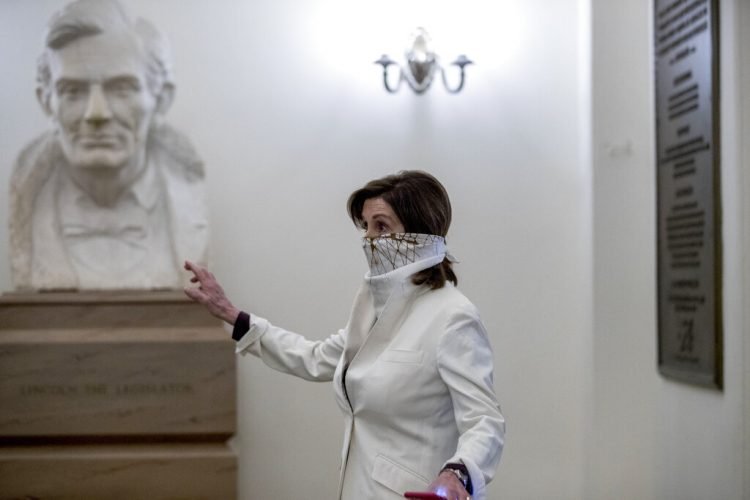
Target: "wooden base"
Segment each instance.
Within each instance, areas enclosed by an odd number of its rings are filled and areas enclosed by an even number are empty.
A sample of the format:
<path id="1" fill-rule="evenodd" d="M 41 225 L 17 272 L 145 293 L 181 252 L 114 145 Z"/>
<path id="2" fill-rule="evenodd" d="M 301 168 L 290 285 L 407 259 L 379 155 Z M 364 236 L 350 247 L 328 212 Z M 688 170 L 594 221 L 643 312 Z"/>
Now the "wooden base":
<path id="1" fill-rule="evenodd" d="M 137 294 L 41 294 L 0 301 L 0 401 L 0 438 L 30 436 L 184 435 L 213 434 L 225 440 L 236 431 L 236 388 L 234 344 L 216 319 L 212 318 L 199 306 L 176 294 Z"/>
<path id="2" fill-rule="evenodd" d="M 228 499 L 236 497 L 236 455 L 225 443 L 236 432 L 236 376 L 234 344 L 218 321 L 179 292 L 116 293 L 79 293 L 5 294 L 0 301 L 0 500 L 37 498 L 52 499 L 141 499 Z"/>
<path id="3" fill-rule="evenodd" d="M 236 498 L 236 455 L 225 443 L 196 444 L 91 445 L 0 448 L 0 499 L 44 499 L 65 500 L 100 499 L 159 500 L 163 499 L 224 500 Z"/>
<path id="4" fill-rule="evenodd" d="M 173 329 L 157 328 L 153 329 L 77 330 L 29 330 L 22 332 L 0 332 L 0 443 L 5 437 L 40 436 L 217 434 L 226 439 L 235 432 L 235 362 L 232 343 L 221 328 Z"/>

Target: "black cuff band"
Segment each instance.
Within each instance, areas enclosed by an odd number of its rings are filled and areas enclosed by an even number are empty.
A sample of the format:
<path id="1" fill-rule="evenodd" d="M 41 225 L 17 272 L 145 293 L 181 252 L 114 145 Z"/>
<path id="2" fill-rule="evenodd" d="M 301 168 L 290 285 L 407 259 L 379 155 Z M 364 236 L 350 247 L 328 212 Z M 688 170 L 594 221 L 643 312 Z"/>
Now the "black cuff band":
<path id="1" fill-rule="evenodd" d="M 232 340 L 238 341 L 249 331 L 250 327 L 250 315 L 244 312 L 240 312 L 234 324 L 232 335 Z"/>

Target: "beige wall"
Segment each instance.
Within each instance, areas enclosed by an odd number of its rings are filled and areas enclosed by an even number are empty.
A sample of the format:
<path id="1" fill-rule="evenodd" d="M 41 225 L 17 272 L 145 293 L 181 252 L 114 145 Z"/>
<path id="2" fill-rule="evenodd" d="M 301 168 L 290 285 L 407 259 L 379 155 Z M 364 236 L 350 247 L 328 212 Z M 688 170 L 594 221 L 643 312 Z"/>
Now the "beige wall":
<path id="1" fill-rule="evenodd" d="M 165 30 L 174 46 L 179 91 L 169 121 L 189 133 L 207 164 L 214 270 L 238 304 L 318 339 L 344 324 L 352 295 L 365 269 L 357 234 L 345 216 L 344 203 L 349 192 L 371 178 L 407 168 L 429 169 L 443 180 L 453 198 L 455 217 L 448 244 L 462 262 L 458 268 L 461 289 L 478 304 L 495 346 L 497 391 L 508 419 L 507 449 L 490 498 L 525 499 L 579 499 L 582 495 L 584 414 L 591 360 L 591 228 L 588 135 L 587 24 L 582 0 L 464 1 L 458 10 L 455 2 L 344 1 L 248 0 L 127 0 L 127 5 Z M 342 427 L 328 384 L 309 384 L 277 374 L 251 359 L 241 359 L 239 393 L 240 487 L 243 499 L 290 498 L 330 499 L 335 491 Z M 0 206 L 7 206 L 7 183 L 16 153 L 47 125 L 33 97 L 34 67 L 46 18 L 63 0 L 5 0 L 0 3 L 0 186 Z M 418 23 L 428 28 L 448 59 L 464 51 L 477 62 L 468 68 L 468 83 L 462 95 L 447 95 L 439 85 L 423 96 L 384 93 L 375 61 L 383 51 L 398 57 L 409 31 Z M 0 224 L 0 291 L 10 291 L 6 224 Z"/>

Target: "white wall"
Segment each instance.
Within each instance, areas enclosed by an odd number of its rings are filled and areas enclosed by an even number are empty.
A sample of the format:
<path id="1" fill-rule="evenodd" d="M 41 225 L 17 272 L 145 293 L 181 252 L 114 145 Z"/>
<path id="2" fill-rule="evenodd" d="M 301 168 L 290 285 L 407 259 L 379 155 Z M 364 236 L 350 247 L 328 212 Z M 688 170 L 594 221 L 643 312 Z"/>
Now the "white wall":
<path id="1" fill-rule="evenodd" d="M 342 325 L 363 268 L 357 237 L 342 208 L 349 192 L 371 178 L 405 168 L 429 169 L 444 181 L 454 201 L 455 222 L 448 242 L 462 261 L 458 268 L 461 287 L 479 306 L 495 344 L 497 390 L 509 421 L 507 449 L 490 498 L 703 500 L 750 498 L 748 419 L 750 408 L 750 342 L 742 343 L 750 307 L 750 269 L 742 250 L 750 247 L 750 177 L 746 173 L 750 151 L 745 138 L 750 120 L 750 5 L 742 0 L 722 2 L 722 96 L 725 299 L 725 391 L 718 393 L 664 380 L 656 372 L 653 119 L 650 0 L 592 2 L 592 84 L 589 80 L 587 0 L 515 0 L 462 3 L 462 13 L 449 12 L 447 3 L 394 2 L 294 1 L 129 0 L 127 5 L 165 30 L 174 44 L 179 89 L 169 120 L 189 134 L 206 161 L 213 232 L 213 268 L 237 303 L 317 339 Z M 242 498 L 331 498 L 336 486 L 341 424 L 328 384 L 308 384 L 272 372 L 252 359 L 239 360 L 240 483 Z M 44 23 L 62 0 L 1 0 L 0 5 L 0 214 L 6 214 L 8 180 L 17 151 L 47 125 L 33 98 L 34 69 Z M 374 60 L 384 51 L 396 57 L 408 31 L 416 24 L 425 24 L 448 57 L 464 51 L 476 61 L 463 94 L 449 97 L 439 86 L 423 96 L 384 94 Z M 0 225 L 0 291 L 10 291 L 6 224 Z M 593 159 L 593 212 L 588 145 Z"/>
<path id="2" fill-rule="evenodd" d="M 342 325 L 364 268 L 358 236 L 344 213 L 346 195 L 369 179 L 406 168 L 422 168 L 437 174 L 453 197 L 455 217 L 448 244 L 462 261 L 458 268 L 461 289 L 479 305 L 496 350 L 496 388 L 508 420 L 507 449 L 489 496 L 512 499 L 579 499 L 582 495 L 585 375 L 590 373 L 590 176 L 586 143 L 588 83 L 581 79 L 589 65 L 580 34 L 588 31 L 581 0 L 464 1 L 457 11 L 453 2 L 241 0 L 130 0 L 125 3 L 166 31 L 174 46 L 178 84 L 176 103 L 168 119 L 190 135 L 207 164 L 212 229 L 213 269 L 237 304 L 319 339 Z M 242 498 L 332 498 L 337 480 L 341 424 L 328 384 L 309 384 L 276 374 L 251 358 L 240 359 L 239 412 L 240 486 Z M 33 97 L 34 70 L 44 24 L 63 0 L 1 0 L 0 5 L 0 185 L 0 205 L 5 215 L 8 181 L 17 151 L 47 125 Z M 465 92 L 453 97 L 438 86 L 420 97 L 405 90 L 390 96 L 381 87 L 379 69 L 372 63 L 383 51 L 397 57 L 411 28 L 424 23 L 448 59 L 464 51 L 478 63 L 469 67 Z M 10 291 L 6 224 L 0 228 L 0 290 Z"/>
<path id="3" fill-rule="evenodd" d="M 738 31 L 741 25 L 736 12 L 741 5 L 747 12 L 747 1 L 735 0 L 721 2 L 721 96 L 724 298 L 724 392 L 701 389 L 663 379 L 656 369 L 655 228 L 655 170 L 652 37 L 652 1 L 593 1 L 593 36 L 594 323 L 593 398 L 587 420 L 591 433 L 587 436 L 585 490 L 589 499 L 719 500 L 743 498 L 743 468 L 747 470 L 747 460 L 743 463 L 743 413 L 748 389 L 743 387 L 743 369 L 750 357 L 743 362 L 743 336 L 748 330 L 743 311 L 743 287 L 743 234 L 747 223 L 742 221 L 743 196 L 747 199 L 750 189 L 742 193 L 743 164 L 741 157 L 742 138 L 739 109 L 740 97 L 750 95 L 749 79 L 739 80 Z M 630 152 L 623 155 L 611 147 L 630 144 Z"/>

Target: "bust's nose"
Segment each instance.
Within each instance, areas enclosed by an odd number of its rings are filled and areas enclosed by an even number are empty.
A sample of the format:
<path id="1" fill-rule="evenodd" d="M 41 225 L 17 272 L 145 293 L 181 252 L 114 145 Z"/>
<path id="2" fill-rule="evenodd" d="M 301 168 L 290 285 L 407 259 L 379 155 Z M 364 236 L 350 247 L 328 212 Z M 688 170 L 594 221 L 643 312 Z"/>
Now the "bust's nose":
<path id="1" fill-rule="evenodd" d="M 91 85 L 85 116 L 86 121 L 90 122 L 96 125 L 106 122 L 112 118 L 112 113 L 108 102 L 101 85 L 97 84 Z"/>

